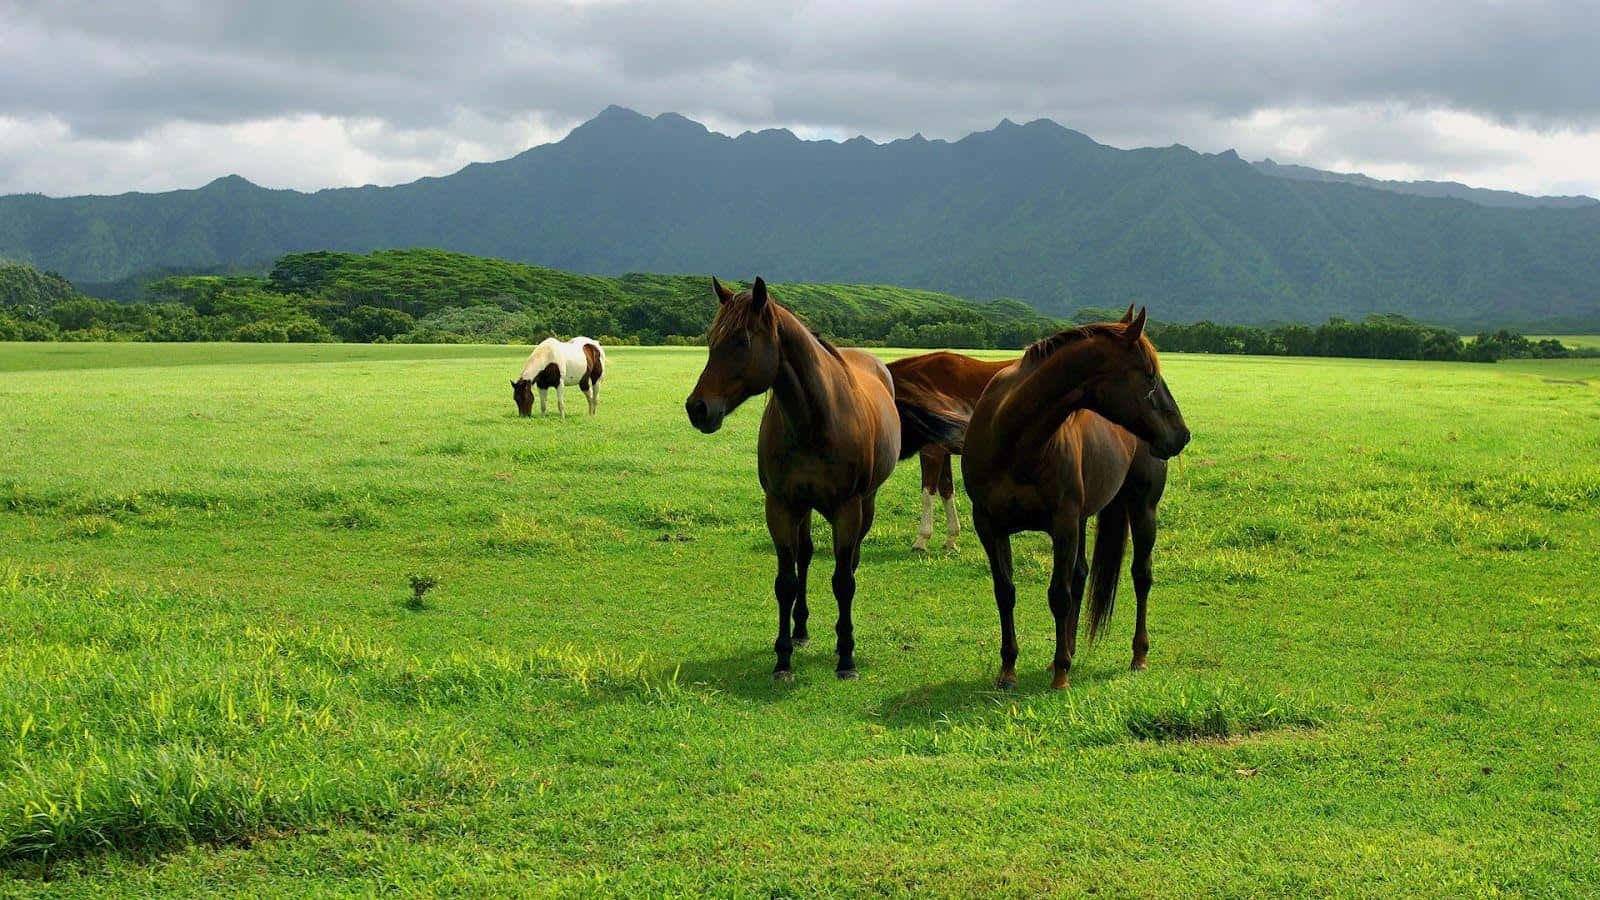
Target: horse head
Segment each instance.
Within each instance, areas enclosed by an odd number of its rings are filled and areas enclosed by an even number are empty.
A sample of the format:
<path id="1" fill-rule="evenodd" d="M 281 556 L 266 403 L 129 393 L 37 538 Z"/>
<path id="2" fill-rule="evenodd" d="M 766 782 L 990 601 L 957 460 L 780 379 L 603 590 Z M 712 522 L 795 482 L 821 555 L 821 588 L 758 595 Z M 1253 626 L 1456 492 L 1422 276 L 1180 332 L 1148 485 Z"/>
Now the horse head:
<path id="1" fill-rule="evenodd" d="M 759 276 L 749 291 L 736 293 L 725 287 L 713 276 L 712 287 L 720 305 L 708 333 L 708 360 L 685 405 L 690 424 L 708 435 L 718 430 L 724 418 L 746 400 L 770 389 L 777 378 L 781 359 L 777 323 L 765 282 Z"/>
<path id="2" fill-rule="evenodd" d="M 1191 434 L 1161 372 L 1155 348 L 1144 335 L 1146 312 L 1142 307 L 1136 314 L 1131 305 L 1116 325 L 1100 326 L 1095 336 L 1103 352 L 1102 363 L 1097 372 L 1084 386 L 1086 396 L 1084 405 L 1144 440 L 1157 457 L 1164 459 L 1177 455 L 1189 442 Z"/>
<path id="3" fill-rule="evenodd" d="M 534 397 L 532 380 L 524 379 L 511 380 L 511 385 L 513 389 L 513 398 L 521 417 L 531 417 Z"/>

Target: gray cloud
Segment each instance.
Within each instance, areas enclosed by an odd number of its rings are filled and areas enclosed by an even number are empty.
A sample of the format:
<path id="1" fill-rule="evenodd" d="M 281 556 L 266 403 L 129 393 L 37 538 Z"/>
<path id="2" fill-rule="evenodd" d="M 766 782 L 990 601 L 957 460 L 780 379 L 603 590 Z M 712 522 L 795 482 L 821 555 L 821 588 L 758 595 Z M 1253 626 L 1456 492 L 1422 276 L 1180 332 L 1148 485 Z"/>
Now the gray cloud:
<path id="1" fill-rule="evenodd" d="M 1123 4 L 863 2 L 764 4 L 713 2 L 456 3 L 179 0 L 110 5 L 86 0 L 0 0 L 0 124 L 55 122 L 68 130 L 60 140 L 106 145 L 155 140 L 178 124 L 222 127 L 311 116 L 382 123 L 351 140 L 374 159 L 432 157 L 443 166 L 462 142 L 497 151 L 516 132 L 502 123 L 532 117 L 555 127 L 577 121 L 614 102 L 651 112 L 671 110 L 736 128 L 783 125 L 832 134 L 959 136 L 1001 118 L 1050 117 L 1107 141 L 1284 151 L 1286 132 L 1255 131 L 1247 124 L 1262 111 L 1294 110 L 1293 121 L 1319 114 L 1342 129 L 1322 128 L 1298 161 L 1363 160 L 1440 172 L 1509 171 L 1518 161 L 1515 143 L 1479 148 L 1439 132 L 1430 112 L 1452 110 L 1524 133 L 1528 142 L 1559 131 L 1592 137 L 1600 126 L 1600 6 L 1589 0 L 1511 4 L 1500 2 L 1132 2 Z M 1 190 L 23 189 L 15 151 L 0 158 Z M 1598 182 L 1600 171 L 1550 173 L 1543 183 Z M 247 158 L 227 167 L 250 172 Z"/>

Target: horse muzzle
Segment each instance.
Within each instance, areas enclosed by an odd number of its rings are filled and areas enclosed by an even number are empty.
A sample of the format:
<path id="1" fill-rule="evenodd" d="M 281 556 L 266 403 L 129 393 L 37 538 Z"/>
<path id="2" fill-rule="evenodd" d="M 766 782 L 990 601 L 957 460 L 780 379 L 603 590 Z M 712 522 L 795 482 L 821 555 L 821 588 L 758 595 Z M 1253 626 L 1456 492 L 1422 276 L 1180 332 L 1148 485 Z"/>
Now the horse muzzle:
<path id="1" fill-rule="evenodd" d="M 1159 442 L 1150 442 L 1151 452 L 1159 458 L 1165 460 L 1176 456 L 1185 448 L 1190 441 L 1192 436 L 1190 431 L 1186 428 L 1181 428 L 1173 434 L 1168 436 Z"/>
<path id="2" fill-rule="evenodd" d="M 691 424 L 698 430 L 706 434 L 711 434 L 720 429 L 724 416 L 724 411 L 721 403 L 708 404 L 705 400 L 691 396 L 685 404 L 686 413 Z"/>

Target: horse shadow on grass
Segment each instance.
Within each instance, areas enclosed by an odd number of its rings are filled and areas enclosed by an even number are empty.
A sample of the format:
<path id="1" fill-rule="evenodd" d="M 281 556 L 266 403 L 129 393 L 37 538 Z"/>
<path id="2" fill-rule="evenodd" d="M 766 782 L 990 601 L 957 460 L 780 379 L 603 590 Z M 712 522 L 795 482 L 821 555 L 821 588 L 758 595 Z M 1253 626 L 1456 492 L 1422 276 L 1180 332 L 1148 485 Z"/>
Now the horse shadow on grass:
<path id="1" fill-rule="evenodd" d="M 883 682 L 882 689 L 891 693 L 857 699 L 862 718 L 888 728 L 912 728 L 985 716 L 1008 705 L 1042 700 L 1060 694 L 1049 689 L 1050 673 L 1047 665 L 1020 671 L 1018 686 L 1000 690 L 990 676 L 959 677 L 908 686 Z M 660 680 L 675 679 L 681 685 L 701 685 L 737 698 L 760 702 L 786 702 L 799 691 L 827 690 L 837 683 L 831 633 L 826 640 L 815 638 L 807 648 L 794 651 L 794 681 L 776 681 L 771 674 L 775 656 L 769 648 L 759 646 L 726 655 L 702 659 L 686 658 L 659 673 Z M 1073 671 L 1073 690 L 1125 675 L 1125 671 L 1106 667 L 1083 667 Z M 873 679 L 871 656 L 857 656 L 865 679 Z"/>
<path id="2" fill-rule="evenodd" d="M 1051 675 L 1047 666 L 1035 671 L 1021 668 L 1017 685 L 1007 689 L 999 688 L 991 676 L 961 677 L 914 686 L 885 697 L 869 714 L 869 718 L 888 729 L 911 729 L 987 717 L 997 710 L 1013 705 L 1024 705 L 1058 696 L 1062 693 L 1049 688 Z M 1071 691 L 1116 678 L 1121 673 L 1103 668 L 1073 670 Z"/>

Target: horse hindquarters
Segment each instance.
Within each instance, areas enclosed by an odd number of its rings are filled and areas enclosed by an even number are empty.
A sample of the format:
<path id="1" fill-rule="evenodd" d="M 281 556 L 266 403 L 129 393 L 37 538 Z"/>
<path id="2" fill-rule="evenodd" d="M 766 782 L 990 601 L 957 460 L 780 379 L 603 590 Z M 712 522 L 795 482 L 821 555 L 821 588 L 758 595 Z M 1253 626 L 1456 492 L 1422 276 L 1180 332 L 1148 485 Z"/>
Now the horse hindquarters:
<path id="1" fill-rule="evenodd" d="M 604 369 L 604 358 L 597 344 L 586 343 L 582 346 L 585 362 L 585 374 L 579 385 L 588 399 L 590 415 L 594 415 L 597 410 L 598 388 Z"/>

